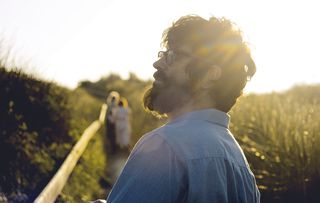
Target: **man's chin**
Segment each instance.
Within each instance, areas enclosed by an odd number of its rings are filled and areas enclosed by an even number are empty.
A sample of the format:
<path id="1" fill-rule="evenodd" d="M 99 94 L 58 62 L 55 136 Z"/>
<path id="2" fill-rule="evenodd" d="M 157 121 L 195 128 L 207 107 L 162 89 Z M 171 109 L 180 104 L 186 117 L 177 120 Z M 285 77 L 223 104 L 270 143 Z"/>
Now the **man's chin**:
<path id="1" fill-rule="evenodd" d="M 159 80 L 155 80 L 152 85 L 152 88 L 160 88 L 165 85 L 165 82 Z"/>
<path id="2" fill-rule="evenodd" d="M 180 107 L 189 100 L 191 95 L 189 90 L 187 86 L 179 86 L 175 84 L 166 83 L 165 85 L 161 85 L 153 84 L 153 86 L 149 89 L 147 91 L 144 96 L 144 101 L 143 99 L 145 109 L 151 112 L 158 117 L 162 117 L 162 116 L 171 112 Z"/>
<path id="3" fill-rule="evenodd" d="M 166 117 L 165 113 L 168 113 L 164 107 L 165 102 L 166 104 L 165 100 L 161 99 L 160 91 L 161 92 L 159 85 L 157 85 L 153 84 L 153 86 L 145 92 L 143 100 L 144 108 L 148 111 L 150 112 L 157 117 Z"/>

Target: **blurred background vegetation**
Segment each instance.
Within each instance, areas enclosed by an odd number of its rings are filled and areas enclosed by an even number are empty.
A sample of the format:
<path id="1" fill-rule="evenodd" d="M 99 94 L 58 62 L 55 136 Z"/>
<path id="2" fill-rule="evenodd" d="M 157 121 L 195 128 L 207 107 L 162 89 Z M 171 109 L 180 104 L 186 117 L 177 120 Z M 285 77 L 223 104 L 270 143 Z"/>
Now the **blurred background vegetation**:
<path id="1" fill-rule="evenodd" d="M 134 117 L 132 124 L 133 131 L 132 145 L 146 132 L 157 127 L 164 122 L 144 112 L 140 99 L 143 94 L 143 89 L 150 85 L 150 81 L 141 81 L 133 73 L 127 81 L 116 75 L 107 76 L 95 83 L 84 81 L 79 83 L 79 87 L 73 90 L 69 90 L 51 82 L 45 81 L 26 74 L 16 69 L 7 69 L 0 66 L 0 161 L 0 201 L 23 202 L 29 202 L 36 198 L 57 170 L 83 132 L 94 120 L 98 119 L 101 106 L 105 101 L 109 92 L 116 90 L 129 100 Z M 70 177 L 58 200 L 62 202 L 82 202 L 105 197 L 110 189 L 107 174 L 107 150 L 108 144 L 104 135 L 104 129 L 101 129 L 89 144 Z"/>
<path id="2" fill-rule="evenodd" d="M 147 113 L 143 109 L 141 101 L 145 89 L 151 85 L 151 81 L 143 81 L 131 72 L 129 79 L 123 79 L 115 74 L 108 75 L 95 82 L 87 81 L 81 81 L 76 89 L 71 90 L 26 74 L 16 69 L 0 68 L 0 201 L 23 202 L 32 201 L 49 181 L 80 136 L 85 128 L 98 118 L 101 105 L 105 100 L 109 92 L 115 90 L 128 99 L 132 112 L 133 117 L 132 121 L 133 133 L 132 146 L 145 133 L 163 124 L 166 120 L 160 120 Z M 301 85 L 284 92 L 263 94 L 251 94 L 243 96 L 231 111 L 231 129 L 244 151 L 255 175 L 262 195 L 262 202 L 320 202 L 320 138 L 320 85 Z M 94 137 L 81 158 L 58 199 L 59 202 L 83 202 L 99 198 L 105 198 L 109 189 L 107 173 L 108 162 L 107 151 L 108 146 L 102 129 Z"/>
<path id="3" fill-rule="evenodd" d="M 243 97 L 230 112 L 231 116 L 231 130 L 242 147 L 246 155 L 256 177 L 258 185 L 262 194 L 262 202 L 320 202 L 320 137 L 320 85 L 304 85 L 300 86 L 296 86 L 285 92 L 254 95 L 254 94 Z"/>

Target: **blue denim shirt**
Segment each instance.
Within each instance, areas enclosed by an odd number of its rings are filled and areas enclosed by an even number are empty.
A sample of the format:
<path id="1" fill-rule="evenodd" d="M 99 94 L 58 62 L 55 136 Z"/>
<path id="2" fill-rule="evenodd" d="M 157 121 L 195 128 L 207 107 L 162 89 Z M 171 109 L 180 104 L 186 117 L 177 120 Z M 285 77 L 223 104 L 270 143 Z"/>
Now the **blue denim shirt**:
<path id="1" fill-rule="evenodd" d="M 124 203 L 128 202 L 133 203 L 154 203 L 161 202 L 165 203 L 176 202 L 204 202 L 219 203 L 236 202 L 247 203 L 260 202 L 260 194 L 256 184 L 254 176 L 238 143 L 228 129 L 229 117 L 226 113 L 213 109 L 206 109 L 187 113 L 181 116 L 161 127 L 143 136 L 136 145 L 131 153 L 121 174 L 115 184 L 107 200 L 108 203 Z"/>

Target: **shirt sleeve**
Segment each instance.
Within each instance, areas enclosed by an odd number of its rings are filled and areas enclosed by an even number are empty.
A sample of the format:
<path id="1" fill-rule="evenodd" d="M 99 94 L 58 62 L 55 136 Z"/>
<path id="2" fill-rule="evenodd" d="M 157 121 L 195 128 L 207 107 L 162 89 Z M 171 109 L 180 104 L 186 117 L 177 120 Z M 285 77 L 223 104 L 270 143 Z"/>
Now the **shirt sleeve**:
<path id="1" fill-rule="evenodd" d="M 113 188 L 107 200 L 108 203 L 127 203 L 125 202 L 135 203 L 154 202 L 152 203 L 163 202 L 169 203 L 172 202 L 179 202 L 185 195 L 186 186 L 184 165 L 178 158 L 162 137 L 157 135 L 151 136 L 137 144 L 137 146 L 133 151 L 128 160 L 123 170 Z"/>

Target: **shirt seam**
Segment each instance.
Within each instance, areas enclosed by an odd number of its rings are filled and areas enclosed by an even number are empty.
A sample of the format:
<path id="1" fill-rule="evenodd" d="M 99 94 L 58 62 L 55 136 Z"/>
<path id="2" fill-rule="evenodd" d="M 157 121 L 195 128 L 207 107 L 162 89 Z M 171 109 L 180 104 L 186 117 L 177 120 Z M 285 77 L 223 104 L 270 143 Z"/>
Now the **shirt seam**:
<path id="1" fill-rule="evenodd" d="M 178 153 L 177 154 L 172 146 L 161 133 L 157 132 L 159 133 L 155 133 L 154 136 L 158 135 L 159 136 L 163 139 L 164 143 L 168 146 L 170 150 L 181 164 L 181 166 L 185 169 L 183 170 L 187 173 L 185 174 L 188 174 L 188 168 L 187 159 L 179 156 Z M 185 186 L 186 188 L 189 186 Z"/>
<path id="2" fill-rule="evenodd" d="M 171 144 L 167 141 L 165 137 L 159 133 L 155 133 L 154 135 L 158 135 L 159 136 L 163 139 L 164 143 L 166 143 L 167 147 L 168 145 L 170 149 L 173 153 L 175 157 L 177 157 L 178 160 L 182 163 L 186 163 L 186 160 L 188 159 L 185 159 L 181 160 L 183 159 L 179 156 L 178 155 L 175 151 Z"/>
<path id="3" fill-rule="evenodd" d="M 211 159 L 220 158 L 225 160 L 228 161 L 234 165 L 236 165 L 242 168 L 248 169 L 247 168 L 247 166 L 242 166 L 236 163 L 235 162 L 225 158 L 224 156 L 205 156 L 207 157 L 195 158 L 191 158 L 186 160 L 187 162 L 192 161 L 204 159 Z"/>

